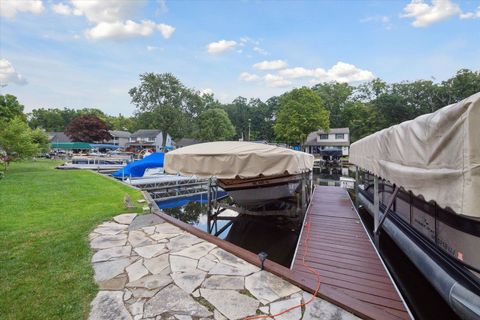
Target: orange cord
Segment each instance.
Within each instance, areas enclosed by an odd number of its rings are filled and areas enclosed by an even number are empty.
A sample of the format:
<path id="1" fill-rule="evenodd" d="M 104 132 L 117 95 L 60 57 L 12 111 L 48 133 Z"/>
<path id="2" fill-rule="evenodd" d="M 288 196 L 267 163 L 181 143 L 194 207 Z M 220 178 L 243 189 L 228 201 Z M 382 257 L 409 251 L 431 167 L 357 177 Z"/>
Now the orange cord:
<path id="1" fill-rule="evenodd" d="M 306 237 L 304 242 L 305 248 L 302 259 L 303 266 L 313 274 L 315 274 L 317 281 L 317 287 L 315 292 L 307 302 L 298 304 L 287 309 L 279 313 L 272 315 L 263 315 L 246 317 L 244 320 L 264 319 L 277 317 L 290 311 L 294 309 L 299 308 L 308 304 L 314 300 L 317 295 L 319 291 L 321 282 L 320 281 L 320 273 L 316 270 L 311 267 L 307 262 L 306 264 L 305 258 L 308 254 L 308 247 L 310 232 L 310 217 L 308 217 L 308 221 L 305 225 L 306 233 Z"/>

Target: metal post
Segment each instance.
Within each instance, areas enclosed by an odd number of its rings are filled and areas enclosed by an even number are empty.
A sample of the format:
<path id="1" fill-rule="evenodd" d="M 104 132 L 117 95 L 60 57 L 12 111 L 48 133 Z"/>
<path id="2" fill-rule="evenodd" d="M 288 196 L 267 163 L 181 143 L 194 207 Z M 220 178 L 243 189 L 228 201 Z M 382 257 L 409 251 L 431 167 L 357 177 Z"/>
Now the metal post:
<path id="1" fill-rule="evenodd" d="M 357 207 L 358 209 L 359 203 L 359 199 L 358 201 L 359 195 L 359 174 L 358 170 L 359 170 L 358 166 L 355 166 L 355 207 Z"/>
<path id="2" fill-rule="evenodd" d="M 250 141 L 250 137 L 251 125 L 251 119 L 248 119 L 248 141 Z"/>
<path id="3" fill-rule="evenodd" d="M 374 230 L 378 230 L 379 220 L 379 216 L 380 212 L 379 211 L 379 181 L 377 176 L 375 174 L 374 179 Z M 375 233 L 375 243 L 378 248 L 378 235 L 379 234 Z"/>
<path id="4" fill-rule="evenodd" d="M 395 200 L 400 188 L 397 186 L 395 186 L 395 188 L 390 200 L 379 222 L 374 231 L 376 236 L 377 234 L 378 236 L 379 231 L 385 220 L 388 214 L 391 207 Z"/>

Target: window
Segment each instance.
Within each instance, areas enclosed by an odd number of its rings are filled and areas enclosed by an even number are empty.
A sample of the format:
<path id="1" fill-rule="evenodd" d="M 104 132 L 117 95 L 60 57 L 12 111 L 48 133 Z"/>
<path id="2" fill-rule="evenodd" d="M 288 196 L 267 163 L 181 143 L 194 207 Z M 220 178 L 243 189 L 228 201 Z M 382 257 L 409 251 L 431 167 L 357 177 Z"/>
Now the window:
<path id="1" fill-rule="evenodd" d="M 320 140 L 327 140 L 328 138 L 328 134 L 320 134 L 319 137 Z"/>
<path id="2" fill-rule="evenodd" d="M 337 134 L 339 133 L 335 134 L 335 139 L 344 139 L 344 134 L 343 133 Z"/>

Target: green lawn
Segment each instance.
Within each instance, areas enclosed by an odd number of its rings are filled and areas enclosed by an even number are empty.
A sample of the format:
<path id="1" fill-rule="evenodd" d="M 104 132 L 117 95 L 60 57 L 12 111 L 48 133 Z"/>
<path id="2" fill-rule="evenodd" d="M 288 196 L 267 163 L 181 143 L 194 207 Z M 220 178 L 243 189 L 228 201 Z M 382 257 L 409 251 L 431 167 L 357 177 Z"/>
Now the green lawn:
<path id="1" fill-rule="evenodd" d="M 125 211 L 123 207 L 123 197 L 127 191 L 134 201 L 142 196 L 139 192 L 107 178 L 88 171 L 64 171 L 52 169 L 59 163 L 48 160 L 43 161 L 15 163 L 11 165 L 4 179 L 0 180 L 0 319 L 82 319 L 88 316 L 90 302 L 95 296 L 97 288 L 93 280 L 93 270 L 90 264 L 91 253 L 87 237 L 90 231 L 99 223 Z"/>

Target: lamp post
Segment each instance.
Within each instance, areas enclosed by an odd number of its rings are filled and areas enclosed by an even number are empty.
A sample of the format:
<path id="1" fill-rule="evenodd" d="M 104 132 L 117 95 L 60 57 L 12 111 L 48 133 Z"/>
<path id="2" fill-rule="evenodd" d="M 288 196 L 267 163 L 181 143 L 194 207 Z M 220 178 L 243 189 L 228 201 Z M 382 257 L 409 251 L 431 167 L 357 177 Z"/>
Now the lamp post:
<path id="1" fill-rule="evenodd" d="M 251 119 L 248 119 L 248 141 L 250 141 L 250 133 L 251 129 L 250 131 L 251 127 Z"/>

